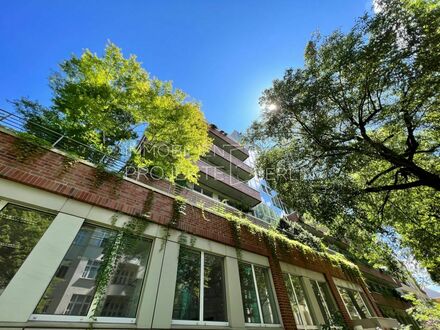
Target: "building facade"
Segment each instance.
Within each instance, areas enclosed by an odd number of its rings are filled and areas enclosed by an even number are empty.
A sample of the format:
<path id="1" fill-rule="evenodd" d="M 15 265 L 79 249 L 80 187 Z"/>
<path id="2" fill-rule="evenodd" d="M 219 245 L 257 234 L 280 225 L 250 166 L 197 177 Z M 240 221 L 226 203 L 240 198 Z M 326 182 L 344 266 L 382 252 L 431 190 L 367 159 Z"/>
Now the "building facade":
<path id="1" fill-rule="evenodd" d="M 56 148 L 42 149 L 36 145 L 37 153 L 23 155 L 17 136 L 8 129 L 0 129 L 0 327 L 11 329 L 85 329 L 89 327 L 111 329 L 232 329 L 261 328 L 284 329 L 319 329 L 336 324 L 333 328 L 374 329 L 378 326 L 387 329 L 399 326 L 395 317 L 383 308 L 389 305 L 360 278 L 352 275 L 329 259 L 308 255 L 300 248 L 276 255 L 270 245 L 246 227 L 241 227 L 239 247 L 234 229 L 226 212 L 244 215 L 255 225 L 263 228 L 269 225 L 251 213 L 251 209 L 261 202 L 260 193 L 246 183 L 253 178 L 252 168 L 244 162 L 250 154 L 247 150 L 214 126 L 209 132 L 214 142 L 211 153 L 200 161 L 200 185 L 186 187 L 150 177 L 131 174 L 120 180 L 110 177 L 97 184 L 98 168 L 87 161 L 68 162 L 66 154 Z M 143 223 L 136 235 L 126 230 L 133 218 Z M 388 279 L 398 286 L 391 278 L 367 269 L 373 279 Z M 113 265 L 111 270 L 102 265 Z M 175 207 L 185 205 L 184 210 Z"/>

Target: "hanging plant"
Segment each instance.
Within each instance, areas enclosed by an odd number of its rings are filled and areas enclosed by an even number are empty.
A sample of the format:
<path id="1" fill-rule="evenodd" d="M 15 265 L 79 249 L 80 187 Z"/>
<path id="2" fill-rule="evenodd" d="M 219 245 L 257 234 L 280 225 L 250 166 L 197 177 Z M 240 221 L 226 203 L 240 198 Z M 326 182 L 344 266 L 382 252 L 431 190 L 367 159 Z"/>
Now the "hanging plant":
<path id="1" fill-rule="evenodd" d="M 150 219 L 151 217 L 151 210 L 153 203 L 154 197 L 154 193 L 155 192 L 151 191 L 147 194 L 147 196 L 144 203 L 142 212 L 138 215 L 139 218 L 146 219 Z"/>
<path id="2" fill-rule="evenodd" d="M 115 272 L 120 261 L 124 256 L 133 254 L 139 242 L 144 239 L 143 235 L 149 223 L 149 222 L 138 217 L 131 217 L 123 226 L 115 229 L 115 234 L 108 237 L 104 244 L 101 263 L 97 273 L 96 280 L 95 299 L 96 303 L 93 307 L 91 321 L 88 328 L 93 329 L 93 323 L 96 319 L 97 314 L 101 309 L 108 286 Z M 110 219 L 111 226 L 115 226 L 121 215 L 120 213 L 114 213 Z"/>
<path id="3" fill-rule="evenodd" d="M 18 161 L 24 162 L 35 157 L 40 156 L 46 152 L 51 148 L 51 144 L 47 141 L 25 132 L 16 133 L 16 137 L 13 144 L 16 155 Z"/>
<path id="4" fill-rule="evenodd" d="M 311 260 L 327 260 L 333 266 L 340 269 L 349 277 L 355 279 L 362 279 L 362 274 L 357 266 L 348 260 L 343 255 L 335 254 L 330 254 L 325 251 L 319 251 L 298 241 L 287 237 L 272 228 L 264 228 L 253 223 L 243 215 L 239 215 L 226 211 L 224 207 L 216 206 L 207 210 L 226 219 L 231 225 L 231 231 L 237 249 L 241 249 L 241 231 L 245 229 L 260 241 L 264 241 L 274 257 L 279 258 L 279 253 L 289 253 L 293 251 L 299 251 L 304 258 Z"/>
<path id="5" fill-rule="evenodd" d="M 165 246 L 166 242 L 170 236 L 170 228 L 177 228 L 179 223 L 179 221 L 182 215 L 186 215 L 186 210 L 187 202 L 185 198 L 181 196 L 175 196 L 173 203 L 172 210 L 172 212 L 170 220 L 166 226 L 162 229 L 163 231 L 162 237 L 161 251 Z M 179 237 L 179 240 L 185 240 L 187 239 L 181 236 L 186 234 L 182 233 L 181 233 Z"/>
<path id="6" fill-rule="evenodd" d="M 78 161 L 79 163 L 79 156 L 74 153 L 69 153 L 66 153 L 62 159 L 62 167 L 58 177 L 60 177 L 67 173 L 68 172 L 75 166 Z"/>
<path id="7" fill-rule="evenodd" d="M 180 196 L 176 196 L 173 202 L 172 216 L 169 225 L 173 227 L 177 227 L 180 219 L 182 215 L 186 215 L 186 200 L 184 197 Z"/>

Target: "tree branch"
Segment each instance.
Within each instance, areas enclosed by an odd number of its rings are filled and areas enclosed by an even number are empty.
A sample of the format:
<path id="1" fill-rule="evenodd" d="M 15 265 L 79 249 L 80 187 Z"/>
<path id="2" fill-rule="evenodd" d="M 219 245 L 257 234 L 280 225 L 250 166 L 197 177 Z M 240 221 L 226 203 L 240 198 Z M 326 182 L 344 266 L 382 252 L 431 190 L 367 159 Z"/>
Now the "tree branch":
<path id="1" fill-rule="evenodd" d="M 402 190 L 420 186 L 423 186 L 427 184 L 421 180 L 418 180 L 420 181 L 416 181 L 407 183 L 393 185 L 389 185 L 376 187 L 369 187 L 364 189 L 363 191 L 366 192 L 379 192 L 395 190 Z"/>
<path id="2" fill-rule="evenodd" d="M 398 168 L 398 166 L 393 166 L 381 172 L 376 175 L 370 180 L 366 183 L 369 186 L 373 183 L 379 178 L 383 175 L 384 175 Z"/>

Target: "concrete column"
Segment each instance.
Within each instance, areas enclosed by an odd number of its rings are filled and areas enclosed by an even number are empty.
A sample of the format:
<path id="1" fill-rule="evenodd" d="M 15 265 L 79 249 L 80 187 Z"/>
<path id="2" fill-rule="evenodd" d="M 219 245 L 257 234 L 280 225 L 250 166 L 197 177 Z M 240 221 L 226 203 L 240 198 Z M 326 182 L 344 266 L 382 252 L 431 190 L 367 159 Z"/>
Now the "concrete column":
<path id="1" fill-rule="evenodd" d="M 225 259 L 225 283 L 226 295 L 227 311 L 229 326 L 234 329 L 245 328 L 245 324 L 241 291 L 239 273 L 238 263 L 236 258 L 228 257 L 228 255 Z"/>
<path id="2" fill-rule="evenodd" d="M 317 324 L 323 324 L 326 322 L 325 321 L 320 311 L 321 311 L 319 305 L 317 298 L 313 290 L 312 284 L 310 279 L 305 277 L 301 277 L 301 280 L 303 284 L 304 290 L 305 288 L 305 293 L 311 305 L 312 306 L 309 306 L 311 310 L 310 311 L 317 322 Z"/>
<path id="3" fill-rule="evenodd" d="M 31 252 L 0 297 L 0 320 L 7 322 L 26 322 L 34 310 L 49 284 L 53 276 L 82 225 L 84 219 L 62 213 L 59 213 L 52 222 L 35 247 Z"/>
<path id="4" fill-rule="evenodd" d="M 146 279 L 140 301 L 140 304 L 137 317 L 137 325 L 141 328 L 152 328 L 153 315 L 155 307 L 157 294 L 160 281 L 162 264 L 165 250 L 161 248 L 163 241 L 162 239 L 156 238 L 152 245 L 152 250 L 150 254 L 150 259 L 147 271 L 146 272 Z"/>
<path id="5" fill-rule="evenodd" d="M 157 293 L 156 302 L 153 313 L 152 328 L 159 328 L 163 329 L 171 327 L 172 314 L 177 273 L 179 250 L 179 244 L 168 240 L 164 249 L 164 259 L 161 270 Z M 161 238 L 156 240 L 161 241 Z"/>

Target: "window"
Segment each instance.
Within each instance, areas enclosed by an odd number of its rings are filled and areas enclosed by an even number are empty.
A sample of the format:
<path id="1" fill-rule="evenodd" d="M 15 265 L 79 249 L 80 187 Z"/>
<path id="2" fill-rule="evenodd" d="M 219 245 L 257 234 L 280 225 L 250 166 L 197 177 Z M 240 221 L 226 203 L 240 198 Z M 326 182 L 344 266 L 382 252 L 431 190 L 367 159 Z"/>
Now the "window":
<path id="1" fill-rule="evenodd" d="M 227 322 L 226 311 L 224 280 L 224 258 L 203 252 L 181 247 L 179 255 L 177 277 L 173 310 L 173 323 L 182 324 L 188 321 L 192 324 L 206 325 L 211 323 L 216 324 Z"/>
<path id="2" fill-rule="evenodd" d="M 273 205 L 279 209 L 283 210 L 284 211 L 283 205 L 282 204 L 278 197 L 279 196 L 274 196 L 273 198 L 272 196 L 272 201 Z"/>
<path id="3" fill-rule="evenodd" d="M 334 300 L 327 283 L 319 281 L 314 280 L 310 280 L 315 295 L 322 315 L 324 319 L 326 324 L 330 324 L 332 319 L 335 314 L 339 312 Z"/>
<path id="4" fill-rule="evenodd" d="M 7 204 L 0 212 L 0 295 L 16 273 L 42 236 L 54 218 L 54 215 L 30 209 L 12 204 Z"/>
<path id="5" fill-rule="evenodd" d="M 94 260 L 88 260 L 82 275 L 81 277 L 83 278 L 90 279 L 95 279 L 97 275 L 101 262 L 102 261 Z"/>
<path id="6" fill-rule="evenodd" d="M 90 306 L 92 300 L 92 296 L 91 295 L 87 295 L 73 294 L 71 299 L 64 313 L 64 314 L 69 315 L 80 315 L 84 316 L 87 315 L 87 312 Z"/>
<path id="7" fill-rule="evenodd" d="M 244 315 L 246 323 L 269 324 L 279 324 L 279 320 L 272 288 L 270 277 L 267 268 L 256 266 L 252 264 L 243 263 L 239 263 L 239 268 L 241 288 Z"/>
<path id="8" fill-rule="evenodd" d="M 312 317 L 309 306 L 309 302 L 307 301 L 304 286 L 300 277 L 295 275 L 287 274 L 283 274 L 283 276 L 287 290 L 292 309 L 297 327 L 303 329 L 316 329 L 315 323 Z"/>
<path id="9" fill-rule="evenodd" d="M 63 279 L 67 274 L 68 269 L 69 271 L 69 263 L 67 262 L 63 262 L 59 267 L 57 271 L 55 276 L 61 279 Z"/>
<path id="10" fill-rule="evenodd" d="M 127 284 L 133 280 L 135 278 L 136 274 L 136 270 L 131 270 L 126 267 L 119 267 L 116 273 L 112 283 L 114 284 L 118 284 L 123 285 Z"/>
<path id="11" fill-rule="evenodd" d="M 360 292 L 355 290 L 350 289 L 338 286 L 338 290 L 349 313 L 352 319 L 361 319 L 370 318 L 371 314 Z"/>
<path id="12" fill-rule="evenodd" d="M 90 306 L 97 303 L 95 293 L 103 259 L 115 254 L 112 252 L 118 241 L 116 232 L 111 230 L 85 224 L 80 230 L 36 308 L 31 319 L 40 320 L 52 320 L 54 315 L 88 316 L 92 312 Z M 131 319 L 136 317 L 137 308 L 151 247 L 151 241 L 142 238 L 130 236 L 123 240 L 127 242 L 127 246 L 120 246 L 118 255 L 114 269 L 116 270 L 106 289 L 94 316 L 100 317 L 117 317 Z M 119 271 L 123 269 L 130 271 L 130 276 L 122 276 Z"/>

